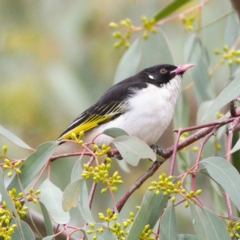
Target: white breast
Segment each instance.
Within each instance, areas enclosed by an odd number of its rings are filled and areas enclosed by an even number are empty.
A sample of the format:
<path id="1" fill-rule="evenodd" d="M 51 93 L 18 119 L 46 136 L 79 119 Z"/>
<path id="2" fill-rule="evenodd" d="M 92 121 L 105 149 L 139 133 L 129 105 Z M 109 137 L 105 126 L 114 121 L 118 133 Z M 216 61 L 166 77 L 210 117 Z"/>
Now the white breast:
<path id="1" fill-rule="evenodd" d="M 89 141 L 97 135 L 101 133 L 106 129 L 114 127 L 123 129 L 130 135 L 138 138 L 145 142 L 149 145 L 155 144 L 161 136 L 168 126 L 173 116 L 174 109 L 175 105 L 180 89 L 181 81 L 181 77 L 177 75 L 177 76 L 168 83 L 160 87 L 150 84 L 148 84 L 148 87 L 140 90 L 134 90 L 134 97 L 129 97 L 129 110 L 125 113 L 119 117 L 111 121 L 85 133 L 84 142 Z M 106 144 L 111 144 L 112 138 L 105 135 L 101 135 L 95 139 L 95 143 L 99 145 Z"/>

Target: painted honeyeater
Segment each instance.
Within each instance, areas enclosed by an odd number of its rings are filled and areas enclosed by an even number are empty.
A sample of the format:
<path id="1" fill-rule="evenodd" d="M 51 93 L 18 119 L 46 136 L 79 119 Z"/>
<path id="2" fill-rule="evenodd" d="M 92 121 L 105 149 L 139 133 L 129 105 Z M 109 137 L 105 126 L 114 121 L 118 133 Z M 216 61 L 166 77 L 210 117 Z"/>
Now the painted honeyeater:
<path id="1" fill-rule="evenodd" d="M 180 91 L 182 75 L 195 64 L 188 64 L 177 66 L 166 64 L 159 65 L 147 68 L 132 76 L 114 85 L 108 90 L 103 95 L 97 102 L 82 113 L 76 118 L 58 138 L 59 141 L 67 139 L 71 139 L 72 133 L 78 134 L 84 130 L 83 142 L 88 142 L 98 135 L 94 142 L 100 146 L 103 144 L 110 145 L 113 138 L 101 133 L 108 128 L 120 128 L 124 130 L 130 135 L 138 138 L 150 146 L 156 143 L 168 126 L 173 116 L 176 102 Z M 79 145 L 68 142 L 61 143 L 56 151 L 57 154 L 75 152 L 79 150 Z"/>

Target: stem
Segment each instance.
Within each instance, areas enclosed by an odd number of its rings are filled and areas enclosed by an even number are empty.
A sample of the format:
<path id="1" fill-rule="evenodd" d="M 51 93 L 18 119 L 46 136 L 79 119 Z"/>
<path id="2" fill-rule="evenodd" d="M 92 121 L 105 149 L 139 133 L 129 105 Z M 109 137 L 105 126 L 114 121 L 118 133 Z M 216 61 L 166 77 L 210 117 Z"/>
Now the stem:
<path id="1" fill-rule="evenodd" d="M 93 199 L 97 185 L 97 183 L 93 183 L 89 197 L 89 207 L 91 210 Z"/>
<path id="2" fill-rule="evenodd" d="M 215 127 L 219 128 L 224 125 L 228 123 L 238 119 L 237 117 L 233 118 L 231 116 L 228 112 L 224 117 L 212 123 L 200 125 L 201 126 L 196 126 L 185 129 L 179 130 L 178 131 L 184 132 L 186 131 L 200 129 L 199 131 L 193 134 L 182 142 L 175 146 L 175 144 L 171 147 L 167 149 L 162 152 L 161 157 L 163 157 L 166 161 L 173 154 L 174 148 L 177 148 L 177 151 L 182 149 L 212 132 L 215 128 Z M 118 212 L 120 212 L 127 200 L 148 178 L 154 174 L 163 163 L 164 162 L 159 162 L 155 161 L 152 165 L 142 176 L 138 178 L 134 184 L 125 194 L 119 201 L 116 205 Z M 236 113 L 239 117 L 240 113 L 240 108 L 236 108 Z M 236 129 L 238 126 L 237 124 Z M 204 128 L 202 129 L 199 128 Z"/>
<path id="3" fill-rule="evenodd" d="M 175 142 L 173 152 L 171 164 L 169 175 L 172 176 L 174 171 L 174 168 L 176 160 L 177 151 L 179 140 L 180 137 L 183 132 L 181 130 L 179 131 L 178 132 L 177 137 Z"/>

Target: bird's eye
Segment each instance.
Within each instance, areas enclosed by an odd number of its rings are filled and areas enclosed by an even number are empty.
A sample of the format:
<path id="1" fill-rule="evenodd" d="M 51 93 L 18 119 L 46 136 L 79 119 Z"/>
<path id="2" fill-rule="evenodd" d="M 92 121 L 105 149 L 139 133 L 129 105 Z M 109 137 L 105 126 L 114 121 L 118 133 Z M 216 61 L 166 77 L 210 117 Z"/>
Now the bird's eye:
<path id="1" fill-rule="evenodd" d="M 167 69 L 165 68 L 161 68 L 160 71 L 161 74 L 166 74 L 167 73 Z"/>

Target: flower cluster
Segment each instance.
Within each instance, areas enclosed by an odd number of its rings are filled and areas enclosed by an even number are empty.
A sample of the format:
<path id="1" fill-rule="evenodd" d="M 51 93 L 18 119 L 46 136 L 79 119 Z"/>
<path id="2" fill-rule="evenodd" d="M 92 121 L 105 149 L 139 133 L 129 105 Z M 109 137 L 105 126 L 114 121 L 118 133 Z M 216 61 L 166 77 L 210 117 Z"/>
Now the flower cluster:
<path id="1" fill-rule="evenodd" d="M 166 175 L 167 174 L 163 173 L 159 176 L 159 180 L 158 182 L 154 181 L 150 184 L 153 184 L 148 188 L 151 192 L 152 191 L 154 190 L 156 194 L 160 194 L 162 191 L 164 196 L 168 196 L 172 194 L 175 195 L 171 197 L 171 201 L 174 202 L 176 201 L 176 195 L 179 194 L 184 197 L 187 201 L 185 203 L 185 207 L 188 207 L 189 205 L 189 201 L 195 202 L 194 198 L 202 193 L 202 190 L 200 189 L 195 192 L 191 191 L 189 193 L 182 187 L 182 183 L 183 182 L 179 181 L 175 184 L 174 182 L 173 184 L 173 178 L 172 176 L 166 177 Z"/>

